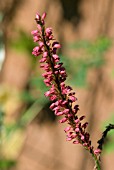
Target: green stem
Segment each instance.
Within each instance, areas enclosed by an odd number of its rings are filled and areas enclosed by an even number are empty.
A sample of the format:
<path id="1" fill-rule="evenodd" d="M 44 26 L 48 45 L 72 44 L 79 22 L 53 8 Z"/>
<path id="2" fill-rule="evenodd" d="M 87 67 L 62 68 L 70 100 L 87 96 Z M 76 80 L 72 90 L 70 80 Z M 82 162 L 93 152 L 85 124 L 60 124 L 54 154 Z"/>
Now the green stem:
<path id="1" fill-rule="evenodd" d="M 96 155 L 92 154 L 93 157 L 95 162 L 95 169 L 97 170 L 101 170 L 100 162 L 97 157 Z"/>

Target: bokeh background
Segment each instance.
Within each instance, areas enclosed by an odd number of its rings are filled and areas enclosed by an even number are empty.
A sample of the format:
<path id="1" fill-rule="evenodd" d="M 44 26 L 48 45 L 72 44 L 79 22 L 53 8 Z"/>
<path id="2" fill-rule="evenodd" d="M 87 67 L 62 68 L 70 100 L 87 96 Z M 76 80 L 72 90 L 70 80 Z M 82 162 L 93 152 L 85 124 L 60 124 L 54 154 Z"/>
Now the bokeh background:
<path id="1" fill-rule="evenodd" d="M 80 109 L 79 114 L 84 114 L 89 122 L 88 131 L 90 132 L 93 145 L 97 148 L 97 141 L 101 136 L 103 131 L 108 123 L 114 123 L 114 53 L 114 1 L 112 0 L 61 0 L 7 0 L 0 0 L 0 170 L 93 170 L 94 164 L 90 154 L 85 151 L 80 145 L 74 145 L 70 142 L 66 142 L 64 130 L 65 125 L 58 123 L 58 118 L 56 118 L 49 108 L 50 103 L 44 96 L 44 92 L 47 90 L 42 79 L 38 61 L 40 57 L 36 58 L 31 54 L 32 49 L 35 45 L 32 40 L 31 31 L 36 28 L 35 17 L 36 11 L 41 14 L 45 11 L 47 14 L 46 25 L 53 28 L 54 36 L 62 44 L 62 48 L 59 54 L 66 67 L 68 75 L 67 84 L 71 85 L 75 89 Z M 114 170 L 114 132 L 112 131 L 108 135 L 101 158 L 103 170 Z"/>

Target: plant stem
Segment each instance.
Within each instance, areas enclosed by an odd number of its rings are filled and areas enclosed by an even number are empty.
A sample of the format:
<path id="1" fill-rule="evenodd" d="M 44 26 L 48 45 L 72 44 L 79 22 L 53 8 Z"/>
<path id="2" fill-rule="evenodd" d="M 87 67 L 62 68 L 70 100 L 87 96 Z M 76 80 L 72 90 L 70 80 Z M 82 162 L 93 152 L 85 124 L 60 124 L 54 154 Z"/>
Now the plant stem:
<path id="1" fill-rule="evenodd" d="M 95 154 L 92 154 L 93 157 L 95 162 L 95 169 L 97 170 L 101 170 L 100 162 Z"/>

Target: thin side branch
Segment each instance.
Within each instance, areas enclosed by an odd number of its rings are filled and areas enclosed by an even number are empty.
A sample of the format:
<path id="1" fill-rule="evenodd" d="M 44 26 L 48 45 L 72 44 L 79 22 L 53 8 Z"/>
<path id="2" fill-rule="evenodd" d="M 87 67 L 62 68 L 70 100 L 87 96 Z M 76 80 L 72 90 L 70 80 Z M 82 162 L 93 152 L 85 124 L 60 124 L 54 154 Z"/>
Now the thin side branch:
<path id="1" fill-rule="evenodd" d="M 100 140 L 97 141 L 99 142 L 96 142 L 100 145 L 98 145 L 98 149 L 102 150 L 105 140 L 109 131 L 113 129 L 114 129 L 114 124 L 108 124 L 110 125 L 106 126 L 106 128 L 104 132 L 103 131 L 102 136 Z"/>

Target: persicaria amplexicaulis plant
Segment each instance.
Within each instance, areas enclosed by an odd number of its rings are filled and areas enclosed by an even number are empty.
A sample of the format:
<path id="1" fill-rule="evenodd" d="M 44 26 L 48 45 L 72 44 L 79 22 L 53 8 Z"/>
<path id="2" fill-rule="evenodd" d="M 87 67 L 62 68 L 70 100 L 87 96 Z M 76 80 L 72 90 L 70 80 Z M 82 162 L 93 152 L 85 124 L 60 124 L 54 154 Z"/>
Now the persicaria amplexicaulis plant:
<path id="1" fill-rule="evenodd" d="M 68 141 L 72 141 L 73 144 L 80 144 L 87 150 L 91 153 L 95 161 L 95 169 L 100 170 L 100 166 L 99 155 L 100 157 L 102 147 L 102 140 L 98 140 L 101 141 L 98 148 L 96 149 L 92 146 L 90 138 L 90 134 L 87 131 L 88 122 L 82 123 L 86 116 L 79 116 L 78 114 L 79 106 L 75 103 L 77 99 L 75 96 L 75 92 L 73 91 L 72 87 L 66 85 L 65 83 L 66 77 L 67 79 L 67 74 L 62 62 L 60 62 L 60 58 L 57 54 L 57 50 L 61 48 L 61 47 L 60 43 L 56 41 L 53 35 L 52 28 L 47 28 L 45 27 L 45 23 L 46 13 L 45 13 L 41 16 L 37 13 L 35 18 L 37 25 L 37 29 L 32 31 L 31 33 L 33 36 L 34 42 L 37 42 L 38 45 L 34 48 L 32 54 L 37 57 L 37 56 L 42 55 L 42 58 L 38 61 L 40 62 L 40 66 L 44 71 L 45 72 L 41 75 L 44 77 L 44 81 L 45 85 L 49 87 L 49 91 L 45 92 L 45 96 L 49 98 L 49 100 L 53 102 L 50 106 L 50 108 L 54 111 L 55 115 L 59 116 L 62 118 L 58 121 L 61 123 L 65 123 L 68 125 L 67 126 L 64 130 L 66 134 L 66 140 Z"/>

